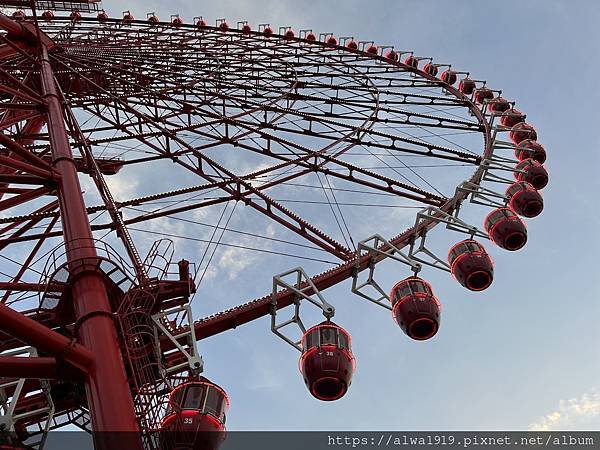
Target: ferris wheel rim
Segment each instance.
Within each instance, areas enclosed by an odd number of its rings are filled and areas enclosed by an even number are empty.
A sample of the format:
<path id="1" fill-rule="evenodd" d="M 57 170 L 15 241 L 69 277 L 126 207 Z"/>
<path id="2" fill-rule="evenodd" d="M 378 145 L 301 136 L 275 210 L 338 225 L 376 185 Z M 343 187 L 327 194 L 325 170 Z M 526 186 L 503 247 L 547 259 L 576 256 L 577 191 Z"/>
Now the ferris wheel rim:
<path id="1" fill-rule="evenodd" d="M 319 40 L 312 41 L 298 36 L 291 37 L 273 33 L 267 38 L 272 41 L 294 41 L 331 50 L 357 55 L 402 68 L 402 70 L 424 79 L 437 83 L 456 98 L 465 102 L 465 106 L 478 121 L 479 126 L 483 127 L 484 149 L 480 161 L 491 156 L 493 152 L 490 124 L 485 119 L 483 113 L 474 101 L 450 84 L 415 67 L 409 65 L 399 60 L 394 61 L 382 55 L 375 55 L 365 50 L 353 50 L 338 44 L 334 46 Z M 67 22 L 67 27 L 75 27 L 77 22 L 97 24 L 101 26 L 118 25 L 120 29 L 130 28 L 137 25 L 142 26 L 146 29 L 162 28 L 172 30 L 207 30 L 218 33 L 237 33 L 241 35 L 249 35 L 265 39 L 264 33 L 256 30 L 248 31 L 232 28 L 224 30 L 216 26 L 205 26 L 199 27 L 194 24 L 181 24 L 175 25 L 169 22 L 156 22 L 151 24 L 146 21 L 137 19 L 125 22 L 121 19 L 110 18 L 101 20 L 93 17 L 82 17 L 76 22 L 72 22 L 70 18 L 57 16 L 52 20 L 58 22 L 63 21 Z M 317 287 L 323 289 L 339 283 L 351 277 L 356 265 L 362 270 L 366 268 L 366 257 L 358 258 L 354 257 L 324 272 L 310 276 Z M 221 320 L 226 315 L 233 310 L 261 308 L 271 301 L 271 295 L 263 297 L 197 320 L 200 329 L 205 328 L 210 328 L 211 323 L 217 319 Z M 406 246 L 411 236 L 416 232 L 421 232 L 432 228 L 438 223 L 431 218 L 420 223 L 417 228 L 411 227 L 390 239 L 389 242 L 400 249 Z M 457 205 L 467 197 L 467 193 L 456 190 L 455 194 L 438 208 L 445 213 L 451 213 Z M 469 181 L 473 183 L 479 183 L 485 168 L 479 163 Z M 58 46 L 70 47 L 68 43 L 59 43 Z M 287 306 L 283 298 L 280 305 Z M 201 330 L 199 336 L 203 338 Z"/>

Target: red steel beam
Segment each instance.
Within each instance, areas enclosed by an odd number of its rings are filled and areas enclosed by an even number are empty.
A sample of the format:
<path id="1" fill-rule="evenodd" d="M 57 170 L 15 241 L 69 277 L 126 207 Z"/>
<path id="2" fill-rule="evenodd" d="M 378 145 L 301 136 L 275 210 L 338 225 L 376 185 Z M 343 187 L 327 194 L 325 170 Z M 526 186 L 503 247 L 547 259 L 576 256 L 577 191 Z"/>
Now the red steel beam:
<path id="1" fill-rule="evenodd" d="M 40 197 L 45 195 L 52 191 L 53 189 L 46 187 L 40 187 L 40 188 L 29 190 L 28 191 L 11 197 L 5 200 L 0 201 L 0 211 L 10 208 Z"/>
<path id="2" fill-rule="evenodd" d="M 7 232 L 28 221 L 35 224 L 39 223 L 40 219 L 36 217 L 30 218 L 20 218 L 15 221 L 0 229 L 0 235 L 3 235 Z M 35 210 L 32 214 L 40 214 L 49 212 L 55 210 L 58 205 L 58 201 L 55 200 Z M 0 243 L 0 250 L 5 247 L 2 247 L 3 243 Z M 24 228 L 29 225 L 24 225 L 23 229 Z M 15 235 L 20 232 L 18 230 Z M 31 228 L 32 225 L 28 227 Z"/>
<path id="3" fill-rule="evenodd" d="M 2 331 L 7 333 L 29 345 L 30 345 L 46 353 L 60 357 L 83 371 L 93 370 L 95 366 L 94 361 L 94 354 L 81 345 L 18 312 L 4 305 L 0 305 L 0 324 L 2 324 Z"/>
<path id="4" fill-rule="evenodd" d="M 11 19 L 7 16 L 3 14 L 0 14 L 0 28 L 4 29 L 9 34 L 15 36 L 24 36 L 25 30 L 20 23 L 16 21 Z"/>
<path id="5" fill-rule="evenodd" d="M 101 432 L 107 431 L 116 432 L 122 431 L 135 432 L 139 431 L 129 384 L 118 342 L 117 332 L 102 275 L 96 270 L 79 273 L 71 285 L 71 291 L 77 322 L 80 342 L 94 354 L 97 362 L 88 373 L 86 380 L 86 394 L 94 431 Z M 93 259 L 97 257 L 91 229 L 77 174 L 77 166 L 74 160 L 67 133 L 61 103 L 46 45 L 41 45 L 41 79 L 43 95 L 47 103 L 47 121 L 54 168 L 61 176 L 60 186 L 58 196 L 68 261 L 74 263 L 83 259 Z M 127 448 L 141 449 L 141 442 L 137 436 L 130 432 L 133 442 L 129 442 Z M 105 442 L 97 442 L 97 449 L 108 450 L 115 447 Z"/>
<path id="6" fill-rule="evenodd" d="M 27 184 L 32 184 L 36 185 L 45 184 L 48 182 L 46 180 L 38 177 L 27 175 L 10 175 L 0 174 L 0 183 L 4 183 Z"/>
<path id="7" fill-rule="evenodd" d="M 15 92 L 16 96 L 29 101 L 36 105 L 40 106 L 44 104 L 43 98 L 32 88 L 26 85 L 27 76 L 24 80 L 18 79 L 5 70 L 0 67 L 0 78 L 2 78 L 12 85 L 18 87 L 17 92 Z M 13 103 L 19 103 L 13 100 Z"/>
<path id="8" fill-rule="evenodd" d="M 34 154 L 24 147 L 17 142 L 0 132 L 0 144 L 8 149 L 19 157 L 33 165 L 34 165 L 41 169 L 42 167 L 45 171 L 52 172 L 51 167 L 41 158 Z M 35 126 L 35 128 L 41 129 L 41 123 L 39 126 Z"/>
<path id="9" fill-rule="evenodd" d="M 40 379 L 76 379 L 82 377 L 82 372 L 74 369 L 70 366 L 60 363 L 55 357 L 27 357 L 5 356 L 0 356 L 0 377 L 15 378 Z"/>
<path id="10" fill-rule="evenodd" d="M 12 278 L 12 282 L 16 283 L 20 282 L 22 277 L 29 268 L 31 263 L 44 243 L 47 238 L 39 239 L 31 250 L 28 257 L 23 262 L 21 267 L 16 275 Z M 45 232 L 49 232 L 53 229 L 55 225 L 58 220 L 58 217 L 54 217 L 46 227 Z M 0 301 L 0 303 L 6 303 L 9 298 L 12 294 L 12 290 L 8 289 L 5 292 Z M 51 285 L 46 285 L 47 289 L 51 289 Z"/>
<path id="11" fill-rule="evenodd" d="M 23 161 L 24 166 L 18 167 L 20 166 L 14 167 L 15 163 L 14 152 L 9 149 L 8 154 L 11 160 L 11 165 L 8 164 L 0 169 L 0 176 L 8 176 L 15 175 L 17 170 L 28 168 L 33 165 L 36 169 L 33 171 L 38 174 L 42 171 L 51 174 L 50 165 L 46 163 L 43 167 L 47 169 L 42 169 L 37 166 L 34 161 L 30 161 L 30 165 Z M 41 117 L 33 117 L 35 118 L 28 119 L 22 131 L 23 134 L 36 134 L 40 132 L 45 122 L 45 120 Z M 22 145 L 20 146 L 31 144 L 34 140 L 26 138 L 19 138 L 16 143 Z M 0 187 L 6 187 L 11 182 L 8 180 L 0 180 Z M 2 118 L 0 126 L 5 124 L 8 121 L 10 121 L 10 117 L 6 115 Z M 4 196 L 0 191 L 0 199 Z M 3 158 L 7 158 L 5 155 Z"/>
<path id="12" fill-rule="evenodd" d="M 51 179 L 54 176 L 50 170 L 41 168 L 17 159 L 5 156 L 0 155 L 0 168 L 2 164 L 7 167 L 34 175 L 39 177 Z"/>
<path id="13" fill-rule="evenodd" d="M 10 290 L 20 292 L 41 292 L 45 291 L 52 292 L 62 292 L 64 289 L 64 285 L 58 284 L 50 284 L 50 285 L 34 283 L 18 282 L 0 282 L 0 290 Z"/>
<path id="14" fill-rule="evenodd" d="M 19 228 L 13 233 L 9 239 L 15 239 L 24 235 L 28 231 L 40 222 L 44 218 L 35 218 L 30 220 Z M 17 222 L 9 225 L 3 228 L 0 232 L 1 233 L 5 231 L 9 231 L 15 227 L 19 223 Z M 8 245 L 10 241 L 2 240 L 0 243 L 0 250 L 3 250 Z M 46 238 L 49 233 L 47 233 L 39 237 L 39 239 Z"/>

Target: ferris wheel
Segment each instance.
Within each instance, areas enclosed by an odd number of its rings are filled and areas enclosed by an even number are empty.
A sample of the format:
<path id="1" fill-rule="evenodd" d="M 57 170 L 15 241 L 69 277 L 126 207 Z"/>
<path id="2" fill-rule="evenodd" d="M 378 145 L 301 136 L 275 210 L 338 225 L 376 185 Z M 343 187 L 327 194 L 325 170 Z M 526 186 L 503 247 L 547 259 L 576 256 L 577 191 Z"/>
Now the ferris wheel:
<path id="1" fill-rule="evenodd" d="M 546 152 L 525 115 L 497 89 L 453 66 L 407 50 L 327 33 L 196 17 L 188 21 L 176 14 L 165 20 L 152 12 L 139 18 L 129 11 L 112 17 L 96 3 L 5 1 L 0 4 L 13 9 L 0 16 L 0 180 L 1 322 L 0 403 L 7 448 L 41 448 L 49 431 L 70 424 L 87 431 L 142 431 L 141 439 L 129 437 L 131 448 L 216 448 L 223 441 L 229 398 L 215 380 L 206 378 L 196 342 L 269 315 L 272 332 L 299 352 L 300 372 L 310 394 L 321 401 L 336 401 L 348 392 L 355 366 L 350 333 L 334 320 L 335 308 L 327 299 L 326 289 L 348 280 L 355 296 L 386 310 L 409 339 L 427 341 L 439 330 L 443 298 L 426 279 L 428 270 L 444 270 L 469 291 L 483 291 L 493 283 L 494 265 L 486 247 L 515 252 L 527 244 L 526 220 L 543 211 L 542 189 L 547 185 Z M 246 252 L 264 254 L 263 274 L 273 289 L 254 299 L 234 294 L 232 306 L 205 317 L 193 317 L 191 301 L 218 262 L 221 270 L 250 270 L 254 260 Z M 396 263 L 407 275 L 394 286 L 381 286 L 377 269 L 383 261 Z M 302 319 L 308 307 L 325 318 L 314 324 Z M 433 229 L 445 229 L 442 239 L 428 240 Z M 110 448 L 110 444 L 97 438 L 96 448 Z M 241 238 L 225 243 L 223 235 Z"/>

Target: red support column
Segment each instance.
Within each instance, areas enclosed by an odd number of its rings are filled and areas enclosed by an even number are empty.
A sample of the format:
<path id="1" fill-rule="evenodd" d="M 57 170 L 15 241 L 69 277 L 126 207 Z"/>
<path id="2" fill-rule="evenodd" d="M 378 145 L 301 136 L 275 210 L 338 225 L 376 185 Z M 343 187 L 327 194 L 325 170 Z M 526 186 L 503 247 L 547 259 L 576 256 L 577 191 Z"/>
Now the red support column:
<path id="1" fill-rule="evenodd" d="M 117 334 L 103 277 L 99 272 L 85 271 L 74 279 L 71 286 L 75 312 L 77 317 L 80 343 L 86 347 L 94 354 L 96 363 L 88 372 L 86 387 L 88 405 L 92 420 L 93 430 L 97 432 L 116 431 L 125 431 L 134 432 L 139 430 L 136 418 L 131 394 L 117 338 Z M 41 78 L 44 96 L 47 102 L 47 122 L 52 151 L 54 169 L 60 174 L 59 204 L 68 259 L 72 263 L 85 258 L 93 259 L 97 256 L 90 226 L 77 174 L 77 169 L 69 143 L 63 116 L 63 112 L 46 46 L 41 45 Z M 96 439 L 96 448 L 107 449 L 117 448 L 106 439 Z M 129 443 L 126 448 L 141 448 L 141 440 L 136 436 L 135 443 Z"/>

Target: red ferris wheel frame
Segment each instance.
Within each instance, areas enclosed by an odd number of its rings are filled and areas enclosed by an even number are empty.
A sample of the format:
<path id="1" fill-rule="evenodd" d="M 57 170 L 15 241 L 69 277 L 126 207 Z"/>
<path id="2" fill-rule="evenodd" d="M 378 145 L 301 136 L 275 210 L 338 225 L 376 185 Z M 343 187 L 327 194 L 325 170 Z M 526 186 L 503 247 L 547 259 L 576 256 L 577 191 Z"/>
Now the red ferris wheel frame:
<path id="1" fill-rule="evenodd" d="M 4 45 L 0 50 L 0 57 L 20 54 L 39 63 L 41 95 L 5 71 L 0 71 L 5 91 L 31 103 L 29 110 L 35 111 L 28 120 L 25 135 L 37 134 L 46 122 L 52 155 L 43 159 L 26 148 L 30 143 L 0 133 L 0 143 L 8 149 L 14 157 L 0 156 L 0 162 L 11 169 L 0 177 L 5 192 L 17 194 L 0 202 L 0 206 L 7 208 L 39 197 L 53 191 L 57 191 L 58 201 L 21 220 L 35 226 L 36 217 L 60 217 L 70 275 L 69 288 L 74 310 L 74 330 L 79 339 L 71 339 L 52 329 L 53 322 L 44 322 L 43 314 L 22 314 L 0 304 L 0 319 L 4 326 L 3 349 L 16 345 L 12 337 L 38 349 L 49 356 L 16 359 L 11 356 L 0 356 L 1 375 L 6 377 L 65 378 L 84 380 L 94 431 L 139 431 L 128 378 L 121 352 L 119 329 L 114 320 L 114 308 L 107 294 L 106 281 L 98 266 L 99 255 L 90 224 L 77 174 L 83 162 L 72 153 L 66 125 L 77 121 L 65 113 L 55 70 L 50 62 L 49 53 L 55 44 L 40 28 L 28 22 L 19 22 L 0 14 L 0 26 L 12 39 L 2 38 Z M 290 228 L 289 218 L 299 224 L 300 232 L 315 243 L 337 253 L 343 263 L 333 269 L 312 277 L 312 284 L 301 285 L 306 295 L 331 287 L 384 259 L 382 254 L 375 257 L 354 253 L 338 245 L 310 224 L 284 208 L 231 172 L 230 178 L 262 198 L 268 206 L 261 212 Z M 478 185 L 489 167 L 480 164 L 492 157 L 494 149 L 493 129 L 485 114 L 472 98 L 436 76 L 431 69 L 422 72 L 415 57 L 402 63 L 393 51 L 385 55 L 376 47 L 361 43 L 362 50 L 352 50 L 389 64 L 396 64 L 405 71 L 441 85 L 448 93 L 461 100 L 478 122 L 484 137 L 484 151 L 481 157 L 469 155 L 478 166 L 468 183 Z M 264 297 L 194 322 L 193 331 L 198 341 L 272 313 L 273 297 L 268 295 Z M 465 190 L 457 190 L 453 198 L 430 198 L 423 192 L 413 189 L 413 194 L 438 208 L 435 213 L 378 248 L 383 252 L 391 246 L 400 249 L 406 247 L 414 236 L 423 234 L 439 223 L 438 219 L 451 214 L 470 194 Z M 122 235 L 126 249 L 135 266 L 138 277 L 144 277 L 143 265 L 126 231 L 126 223 L 116 214 L 111 216 Z M 279 39 L 304 41 L 327 48 L 350 51 L 323 38 L 323 42 L 290 35 L 287 30 Z M 281 309 L 294 304 L 295 292 L 288 290 L 277 293 L 276 308 Z M 40 286 L 17 282 L 1 284 L 2 289 L 40 290 Z M 24 192 L 8 189 L 10 183 L 40 183 L 40 188 Z M 27 116 L 28 107 L 14 105 L 16 122 Z M 174 343 L 165 338 L 160 342 L 162 351 L 173 350 Z M 309 153 L 297 161 L 303 162 L 314 156 L 325 157 L 322 151 Z M 86 19 L 85 22 L 120 22 L 114 19 Z M 271 212 L 271 208 L 278 208 L 287 216 L 286 220 Z M 50 227 L 46 232 L 36 235 L 40 240 L 53 235 Z M 389 180 L 379 179 L 389 185 L 378 189 L 395 192 Z M 2 240 L 2 245 L 19 241 L 21 235 L 14 235 L 11 240 Z M 233 33 L 264 34 L 260 32 L 227 29 Z M 197 26 L 178 23 L 172 26 L 187 28 Z M 215 31 L 224 30 L 222 25 L 215 27 L 204 27 Z M 352 182 L 369 183 L 351 176 Z M 128 24 L 147 23 L 128 19 Z M 111 171 L 110 162 L 102 170 Z M 347 167 L 351 173 L 360 167 Z M 240 194 L 232 191 L 232 198 Z"/>

